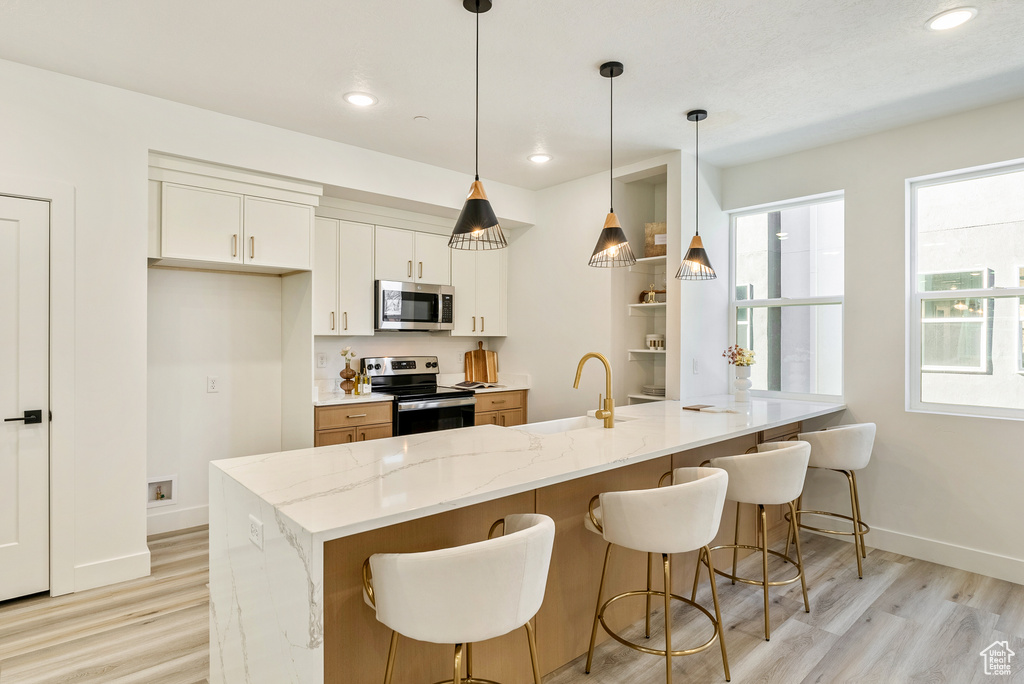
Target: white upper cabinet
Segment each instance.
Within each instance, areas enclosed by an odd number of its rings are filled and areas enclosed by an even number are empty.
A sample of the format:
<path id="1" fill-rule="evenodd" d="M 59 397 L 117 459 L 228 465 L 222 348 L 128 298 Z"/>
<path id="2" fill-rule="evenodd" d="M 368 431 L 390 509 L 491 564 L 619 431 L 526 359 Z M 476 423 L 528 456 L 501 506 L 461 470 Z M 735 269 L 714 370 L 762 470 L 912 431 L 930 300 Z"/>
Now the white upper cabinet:
<path id="1" fill-rule="evenodd" d="M 289 202 L 246 196 L 244 200 L 243 229 L 245 238 L 244 263 L 248 264 L 307 270 L 311 269 L 311 228 L 314 218 L 313 207 Z"/>
<path id="2" fill-rule="evenodd" d="M 313 335 L 374 335 L 373 309 L 374 293 L 373 256 L 374 226 L 330 218 L 316 217 L 315 254 L 313 269 Z"/>
<path id="3" fill-rule="evenodd" d="M 162 190 L 161 215 L 161 257 L 218 262 L 242 263 L 243 217 L 243 197 L 237 194 L 164 182 Z"/>
<path id="4" fill-rule="evenodd" d="M 453 250 L 451 264 L 452 285 L 455 289 L 455 307 L 453 336 L 507 336 L 507 249 L 476 251 Z"/>
<path id="5" fill-rule="evenodd" d="M 375 278 L 379 280 L 441 284 L 450 284 L 450 257 L 447 236 L 392 228 L 376 225 L 376 238 L 374 254 Z"/>

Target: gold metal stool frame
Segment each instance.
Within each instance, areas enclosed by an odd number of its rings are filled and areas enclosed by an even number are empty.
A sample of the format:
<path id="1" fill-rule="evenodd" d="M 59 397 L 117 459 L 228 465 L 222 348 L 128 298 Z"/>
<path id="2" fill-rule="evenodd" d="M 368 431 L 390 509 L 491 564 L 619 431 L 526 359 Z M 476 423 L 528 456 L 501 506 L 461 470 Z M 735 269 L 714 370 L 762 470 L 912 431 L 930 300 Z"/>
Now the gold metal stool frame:
<path id="1" fill-rule="evenodd" d="M 706 609 L 694 601 L 671 593 L 671 557 L 667 554 L 662 554 L 665 587 L 665 591 L 656 591 L 651 588 L 652 553 L 647 553 L 647 589 L 625 592 L 612 597 L 601 603 L 612 545 L 609 541 L 606 548 L 585 672 L 589 674 L 592 668 L 598 625 L 602 627 L 607 634 L 620 643 L 634 650 L 653 655 L 665 656 L 666 660 L 666 683 L 672 684 L 672 657 L 691 655 L 708 649 L 717 639 L 720 645 L 726 681 L 731 681 L 725 643 L 722 637 L 721 616 L 713 567 L 707 545 L 700 549 L 700 555 L 707 557 L 715 612 L 714 616 Z M 647 604 L 645 623 L 645 637 L 650 638 L 651 596 L 663 597 L 665 605 L 665 650 L 655 649 L 631 642 L 609 628 L 604 617 L 605 610 L 615 601 L 634 596 L 645 596 Z M 671 613 L 671 603 L 673 599 L 696 608 L 710 620 L 715 631 L 708 641 L 697 647 L 680 650 L 672 650 Z M 600 532 L 604 530 L 594 513 L 594 504 L 600 499 L 598 494 L 590 501 L 589 512 L 591 521 Z M 696 567 L 698 578 L 700 565 Z"/>
<path id="2" fill-rule="evenodd" d="M 500 684 L 492 680 L 473 677 L 473 643 L 454 644 L 453 678 L 435 684 Z M 527 633 L 530 653 L 534 684 L 542 684 L 534 628 L 531 622 L 527 621 L 524 626 Z M 399 633 L 392 629 L 384 680 L 384 684 L 391 684 L 393 676 Z M 375 600 L 368 557 L 362 565 L 363 585 L 371 605 L 375 607 Z M 504 525 L 504 519 L 499 519 L 492 524 L 488 533 L 487 539 L 491 539 L 498 527 Z M 465 656 L 466 676 L 461 675 L 463 656 Z"/>
<path id="3" fill-rule="evenodd" d="M 797 516 L 786 514 L 786 519 L 790 522 L 789 533 L 795 540 L 797 560 L 788 557 L 788 537 L 786 554 L 768 548 L 766 511 L 762 504 L 757 504 L 758 511 L 755 538 L 760 537 L 761 546 L 738 544 L 740 512 L 740 502 L 736 503 L 736 520 L 733 544 L 711 547 L 706 555 L 710 568 L 710 552 L 722 549 L 733 549 L 733 564 L 732 575 L 715 568 L 714 572 L 731 580 L 733 584 L 737 582 L 763 587 L 764 595 L 764 632 L 766 641 L 770 641 L 769 587 L 788 585 L 800 580 L 806 613 L 810 612 L 809 603 L 804 573 L 799 535 L 792 520 Z M 737 576 L 738 550 L 742 548 L 762 552 L 762 581 Z M 788 579 L 772 581 L 768 579 L 768 554 L 774 555 L 792 564 L 798 569 L 797 575 Z M 693 596 L 695 596 L 698 582 L 699 565 L 694 580 Z M 789 502 L 790 512 L 795 515 L 797 509 L 794 502 Z"/>
<path id="4" fill-rule="evenodd" d="M 858 577 L 863 579 L 862 558 L 866 558 L 866 548 L 863 537 L 866 533 L 870 531 L 870 527 L 861 519 L 859 503 L 859 495 L 854 471 L 809 466 L 809 468 L 831 471 L 844 474 L 848 481 L 850 492 L 851 510 L 852 516 L 832 512 L 801 509 L 802 496 L 798 499 L 795 514 L 797 522 L 797 527 L 822 533 L 854 537 L 855 555 L 857 561 Z M 801 521 L 802 514 L 810 514 L 824 516 L 846 520 L 853 524 L 853 531 L 839 531 L 805 525 Z M 786 551 L 787 555 L 792 538 L 793 525 L 787 538 Z M 790 522 L 791 513 L 787 513 L 783 516 Z"/>

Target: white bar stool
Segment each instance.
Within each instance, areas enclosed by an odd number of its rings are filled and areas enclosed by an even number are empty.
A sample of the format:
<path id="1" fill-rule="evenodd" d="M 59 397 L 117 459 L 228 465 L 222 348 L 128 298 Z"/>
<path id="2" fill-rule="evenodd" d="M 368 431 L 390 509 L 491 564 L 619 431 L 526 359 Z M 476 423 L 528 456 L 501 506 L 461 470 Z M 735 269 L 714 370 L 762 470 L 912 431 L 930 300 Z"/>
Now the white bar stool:
<path id="1" fill-rule="evenodd" d="M 713 571 L 731 580 L 764 587 L 764 633 L 766 641 L 770 639 L 769 587 L 786 585 L 797 581 L 801 582 L 806 613 L 810 611 L 803 569 L 799 533 L 795 532 L 797 557 L 795 561 L 784 554 L 768 548 L 766 505 L 788 504 L 792 514 L 796 512 L 795 501 L 802 491 L 811 449 L 810 445 L 801 441 L 759 443 L 757 453 L 715 458 L 708 463 L 729 473 L 728 499 L 737 502 L 734 544 L 712 547 L 710 551 L 732 548 L 733 552 L 733 569 L 731 575 L 719 570 Z M 740 503 L 756 504 L 758 510 L 757 529 L 758 545 L 738 544 Z M 762 557 L 762 580 L 737 577 L 737 557 L 739 548 L 761 551 Z M 784 580 L 770 581 L 768 575 L 768 554 L 772 554 L 791 562 L 798 570 L 798 575 Z M 791 532 L 795 530 L 794 523 L 790 520 Z M 697 587 L 697 580 L 695 576 L 694 595 Z"/>
<path id="2" fill-rule="evenodd" d="M 798 502 L 796 514 L 797 527 L 827 534 L 854 536 L 855 554 L 859 578 L 863 578 L 862 557 L 866 559 L 866 549 L 863 537 L 871 529 L 861 518 L 855 471 L 867 466 L 871 457 L 876 431 L 875 423 L 865 423 L 839 426 L 816 432 L 799 434 L 798 439 L 809 443 L 811 447 L 809 467 L 830 470 L 844 474 L 847 478 L 850 492 L 851 516 L 825 511 L 805 510 L 800 507 L 802 496 Z M 843 519 L 850 522 L 854 528 L 852 532 L 826 529 L 803 524 L 801 518 L 804 513 Z M 790 541 L 787 537 L 787 555 Z"/>
<path id="3" fill-rule="evenodd" d="M 538 612 L 544 597 L 555 529 L 554 523 L 548 516 L 536 514 L 515 514 L 495 522 L 486 541 L 428 552 L 397 554 L 373 554 L 363 564 L 364 599 L 376 612 L 377 619 L 392 630 L 384 682 L 389 684 L 392 678 L 399 634 L 421 641 L 455 645 L 453 678 L 445 681 L 455 684 L 496 684 L 492 681 L 473 677 L 472 643 L 497 637 L 526 626 L 535 684 L 541 684 L 534 631 L 530 621 Z M 491 538 L 496 528 L 504 523 L 504 535 Z M 465 649 L 466 678 L 460 674 Z"/>
<path id="4" fill-rule="evenodd" d="M 653 489 L 603 493 L 591 499 L 589 515 L 583 519 L 587 529 L 602 536 L 608 543 L 605 555 L 586 667 L 587 674 L 591 669 L 599 623 L 611 637 L 632 649 L 666 658 L 666 683 L 672 683 L 672 657 L 689 655 L 708 649 L 717 638 L 720 644 L 726 681 L 730 679 L 715 580 L 711 572 L 711 584 L 715 615 L 693 601 L 671 593 L 671 554 L 689 552 L 699 549 L 712 568 L 707 545 L 717 535 L 729 480 L 727 473 L 716 468 L 679 468 L 672 472 L 673 485 Z M 629 641 L 610 629 L 605 621 L 604 613 L 613 602 L 632 596 L 645 596 L 647 601 L 646 636 L 650 637 L 650 601 L 652 596 L 664 597 L 665 650 L 652 649 Z M 648 553 L 647 589 L 622 593 L 601 602 L 612 544 Z M 706 643 L 690 649 L 672 650 L 671 599 L 691 605 L 701 611 L 714 625 L 714 633 Z M 662 555 L 665 590 L 660 592 L 651 590 L 651 556 L 654 552 Z"/>

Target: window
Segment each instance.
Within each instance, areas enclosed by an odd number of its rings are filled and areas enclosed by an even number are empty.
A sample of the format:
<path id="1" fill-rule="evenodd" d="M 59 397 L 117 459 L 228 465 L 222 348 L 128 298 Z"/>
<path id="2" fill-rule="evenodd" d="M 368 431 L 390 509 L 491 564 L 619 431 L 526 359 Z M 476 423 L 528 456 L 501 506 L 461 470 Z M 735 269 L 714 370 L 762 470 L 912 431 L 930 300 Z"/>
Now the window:
<path id="1" fill-rule="evenodd" d="M 755 364 L 750 375 L 754 391 L 801 396 L 841 396 L 843 392 L 843 359 L 842 336 L 844 277 L 844 201 L 840 193 L 738 212 L 732 215 L 733 309 L 731 337 L 734 343 L 755 351 Z"/>
<path id="2" fill-rule="evenodd" d="M 908 350 L 908 409 L 1024 418 L 1024 268 L 1024 167 L 1019 164 L 977 171 L 960 172 L 910 181 L 911 293 Z"/>

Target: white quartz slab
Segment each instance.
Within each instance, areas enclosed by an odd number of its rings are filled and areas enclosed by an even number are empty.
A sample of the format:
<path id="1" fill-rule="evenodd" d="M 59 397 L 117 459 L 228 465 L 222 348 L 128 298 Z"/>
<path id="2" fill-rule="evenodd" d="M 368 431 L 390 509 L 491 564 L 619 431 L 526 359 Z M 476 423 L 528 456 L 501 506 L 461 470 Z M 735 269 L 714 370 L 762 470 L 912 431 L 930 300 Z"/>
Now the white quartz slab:
<path id="1" fill-rule="evenodd" d="M 635 418 L 610 429 L 596 427 L 555 434 L 537 434 L 491 425 L 217 461 L 210 465 L 243 486 L 318 542 L 354 534 L 549 485 L 843 410 L 843 404 L 757 398 L 746 404 L 733 405 L 740 413 L 709 414 L 682 410 L 681 406 L 697 403 L 732 405 L 729 395 L 618 407 L 617 416 Z"/>
<path id="2" fill-rule="evenodd" d="M 345 394 L 344 392 L 326 392 L 320 394 L 318 399 L 313 402 L 315 406 L 324 406 L 341 405 L 374 402 L 393 402 L 393 395 L 382 393 L 373 393 L 366 395 Z"/>
<path id="3" fill-rule="evenodd" d="M 474 393 L 488 393 L 521 390 L 529 390 L 531 382 L 529 374 L 520 374 L 499 372 L 497 382 L 501 387 L 475 389 Z M 437 380 L 437 385 L 444 387 L 455 387 L 457 383 L 465 382 L 465 375 L 461 373 L 457 374 L 439 374 Z"/>

